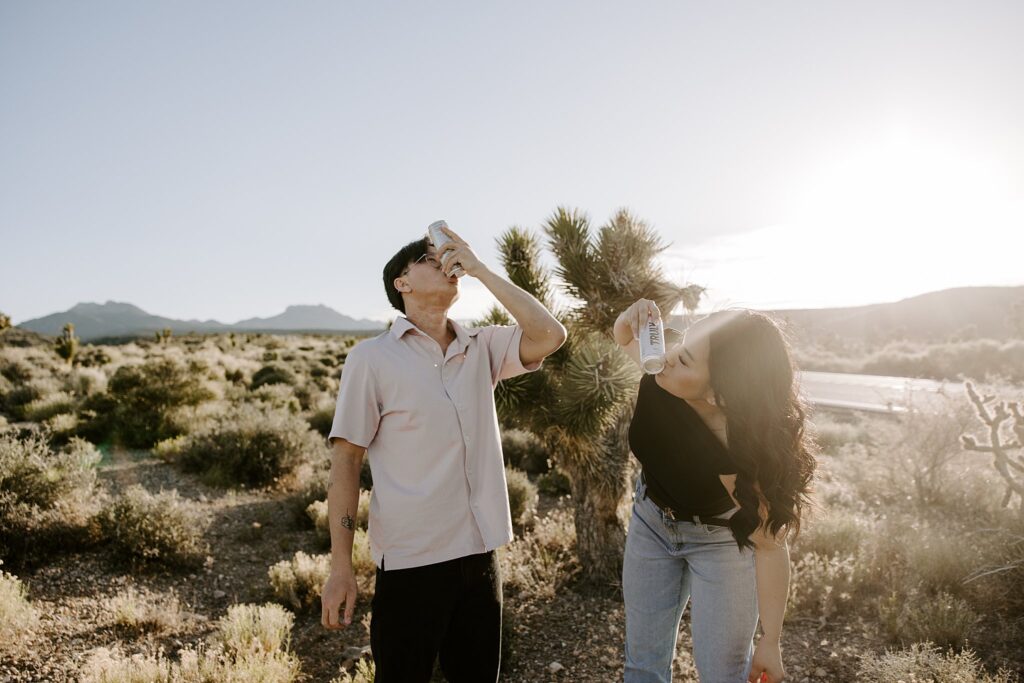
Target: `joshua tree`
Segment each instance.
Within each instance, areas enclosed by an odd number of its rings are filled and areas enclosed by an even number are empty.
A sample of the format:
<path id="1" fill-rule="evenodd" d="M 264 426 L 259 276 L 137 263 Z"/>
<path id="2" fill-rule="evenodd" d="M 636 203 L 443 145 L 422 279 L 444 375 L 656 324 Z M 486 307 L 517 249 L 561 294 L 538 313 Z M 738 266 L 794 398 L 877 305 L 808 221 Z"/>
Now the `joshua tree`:
<path id="1" fill-rule="evenodd" d="M 74 360 L 79 348 L 79 340 L 74 333 L 74 325 L 66 322 L 61 335 L 55 342 L 55 350 L 58 355 L 66 360 L 69 366 L 73 364 Z"/>
<path id="2" fill-rule="evenodd" d="M 625 533 L 617 508 L 627 492 L 628 445 L 626 437 L 639 372 L 612 341 L 610 331 L 619 312 L 640 297 L 655 300 L 666 315 L 680 303 L 692 313 L 705 290 L 697 285 L 678 287 L 665 280 L 653 259 L 664 247 L 651 229 L 625 211 L 619 211 L 609 223 L 593 234 L 585 214 L 559 207 L 542 228 L 556 261 L 554 282 L 541 262 L 540 242 L 531 232 L 513 226 L 498 239 L 502 262 L 511 280 L 538 298 L 558 316 L 569 332 L 565 345 L 545 362 L 542 370 L 500 383 L 495 398 L 503 423 L 530 429 L 546 442 L 558 467 L 571 479 L 579 555 L 586 579 L 596 583 L 614 584 L 619 578 Z M 510 323 L 505 312 L 495 306 L 483 323 Z M 571 299 L 566 306 L 557 306 L 554 298 L 555 286 Z"/>
<path id="3" fill-rule="evenodd" d="M 966 450 L 993 454 L 993 466 L 1007 484 L 1002 504 L 1008 507 L 1016 495 L 1019 511 L 1024 518 L 1024 457 L 1011 452 L 1024 449 L 1024 402 L 1000 401 L 994 395 L 982 396 L 977 393 L 972 383 L 966 383 L 966 392 L 979 418 L 988 428 L 989 433 L 988 437 L 989 445 L 980 445 L 973 436 L 967 435 L 960 436 Z M 1002 425 L 1013 418 L 1009 426 L 1012 435 L 1008 441 L 1004 441 Z M 994 402 L 993 408 L 988 406 Z"/>
<path id="4" fill-rule="evenodd" d="M 0 313 L 0 331 L 11 327 L 11 320 L 9 316 L 1 312 Z"/>

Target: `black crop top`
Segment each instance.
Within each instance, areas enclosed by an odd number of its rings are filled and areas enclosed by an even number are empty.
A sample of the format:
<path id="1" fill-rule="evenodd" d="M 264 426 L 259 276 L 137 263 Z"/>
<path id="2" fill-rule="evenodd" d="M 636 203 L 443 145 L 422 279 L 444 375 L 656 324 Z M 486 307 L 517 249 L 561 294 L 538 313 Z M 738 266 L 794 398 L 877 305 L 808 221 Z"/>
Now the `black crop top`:
<path id="1" fill-rule="evenodd" d="M 640 383 L 636 406 L 629 428 L 629 442 L 631 450 L 643 466 L 645 483 L 659 501 L 684 514 L 721 514 L 735 505 L 719 479 L 719 474 L 733 474 L 737 472 L 726 447 L 715 435 L 694 409 L 683 399 L 677 397 L 658 385 L 654 375 L 645 374 Z"/>

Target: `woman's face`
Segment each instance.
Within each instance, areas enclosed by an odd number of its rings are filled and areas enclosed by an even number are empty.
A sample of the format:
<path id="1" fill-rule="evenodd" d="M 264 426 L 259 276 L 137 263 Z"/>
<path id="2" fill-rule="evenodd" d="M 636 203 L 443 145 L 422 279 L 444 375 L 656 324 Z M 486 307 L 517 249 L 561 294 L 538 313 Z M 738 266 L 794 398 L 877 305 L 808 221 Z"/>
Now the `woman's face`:
<path id="1" fill-rule="evenodd" d="M 710 324 L 705 319 L 694 323 L 685 331 L 682 341 L 668 348 L 666 356 L 667 364 L 660 376 L 661 381 L 670 392 L 687 400 L 705 400 L 711 395 L 709 362 L 710 356 Z"/>

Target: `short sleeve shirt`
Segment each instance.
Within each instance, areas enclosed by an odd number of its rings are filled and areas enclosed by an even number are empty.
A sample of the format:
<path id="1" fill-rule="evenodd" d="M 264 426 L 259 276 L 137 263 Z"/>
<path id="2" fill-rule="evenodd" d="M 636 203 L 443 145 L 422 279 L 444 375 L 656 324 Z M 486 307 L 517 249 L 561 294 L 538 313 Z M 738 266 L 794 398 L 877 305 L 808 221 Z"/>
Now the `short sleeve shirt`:
<path id="1" fill-rule="evenodd" d="M 517 325 L 466 329 L 451 321 L 456 337 L 443 354 L 440 345 L 404 317 L 397 318 L 389 331 L 355 345 L 345 361 L 330 439 L 341 438 L 366 449 L 374 483 L 369 513 L 369 536 L 372 556 L 377 566 L 389 570 L 422 566 L 495 549 L 512 540 L 512 527 L 493 391 L 498 381 L 540 368 L 541 361 L 524 367 L 519 351 L 523 330 Z"/>

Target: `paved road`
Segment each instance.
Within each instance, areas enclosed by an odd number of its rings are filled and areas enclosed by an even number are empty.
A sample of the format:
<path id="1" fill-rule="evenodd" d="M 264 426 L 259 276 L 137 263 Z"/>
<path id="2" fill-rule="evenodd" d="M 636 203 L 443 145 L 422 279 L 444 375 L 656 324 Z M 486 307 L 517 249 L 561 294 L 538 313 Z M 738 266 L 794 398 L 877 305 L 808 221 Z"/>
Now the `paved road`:
<path id="1" fill-rule="evenodd" d="M 886 413 L 905 413 L 911 406 L 924 410 L 930 405 L 940 406 L 949 397 L 957 398 L 966 397 L 962 383 L 896 377 L 816 372 L 801 372 L 801 383 L 804 397 L 813 404 L 824 407 Z"/>

